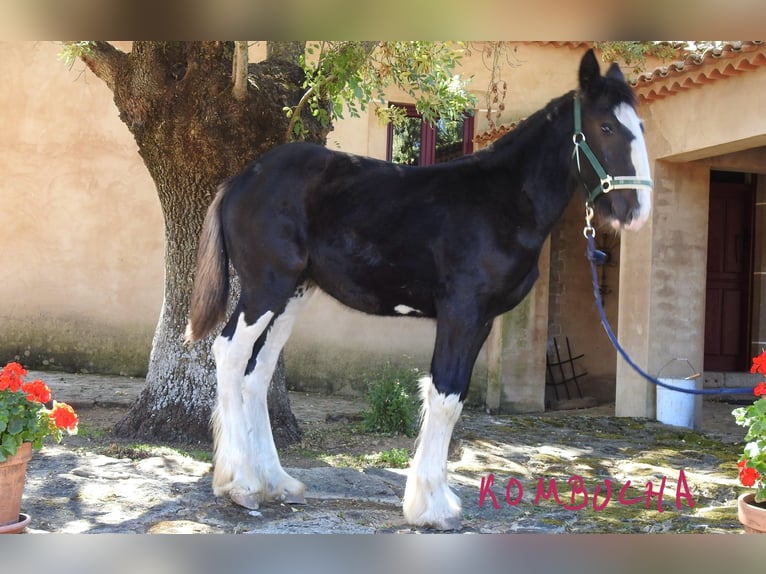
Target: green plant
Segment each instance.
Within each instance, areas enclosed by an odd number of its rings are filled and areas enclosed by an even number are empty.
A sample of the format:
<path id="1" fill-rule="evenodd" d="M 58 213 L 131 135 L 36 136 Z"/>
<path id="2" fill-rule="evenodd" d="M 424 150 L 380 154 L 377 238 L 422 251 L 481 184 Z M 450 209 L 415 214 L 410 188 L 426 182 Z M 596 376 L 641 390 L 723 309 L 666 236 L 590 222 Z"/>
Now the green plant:
<path id="1" fill-rule="evenodd" d="M 390 450 L 382 451 L 378 454 L 377 459 L 378 465 L 390 468 L 405 468 L 409 465 L 410 455 L 408 450 L 403 448 L 391 448 Z"/>
<path id="2" fill-rule="evenodd" d="M 9 362 L 0 373 L 0 463 L 15 454 L 20 445 L 29 441 L 35 449 L 41 448 L 43 437 L 52 436 L 58 443 L 61 439 L 64 431 L 74 435 L 77 431 L 78 418 L 71 406 L 52 400 L 50 389 L 40 380 L 23 382 L 27 372 L 19 363 Z M 50 409 L 45 406 L 53 401 Z"/>
<path id="3" fill-rule="evenodd" d="M 362 427 L 365 432 L 370 432 L 392 434 L 400 433 L 410 437 L 414 435 L 417 429 L 420 405 L 418 389 L 418 371 L 412 368 L 396 367 L 387 363 L 379 373 L 367 379 L 367 399 L 371 410 L 364 412 Z"/>
<path id="4" fill-rule="evenodd" d="M 753 390 L 755 397 L 760 397 L 749 406 L 737 408 L 733 412 L 737 424 L 748 429 L 745 438 L 746 443 L 738 464 L 740 482 L 745 486 L 756 488 L 755 501 L 760 502 L 766 501 L 766 381 L 760 381 Z M 754 358 L 751 373 L 766 375 L 766 349 L 760 355 Z"/>

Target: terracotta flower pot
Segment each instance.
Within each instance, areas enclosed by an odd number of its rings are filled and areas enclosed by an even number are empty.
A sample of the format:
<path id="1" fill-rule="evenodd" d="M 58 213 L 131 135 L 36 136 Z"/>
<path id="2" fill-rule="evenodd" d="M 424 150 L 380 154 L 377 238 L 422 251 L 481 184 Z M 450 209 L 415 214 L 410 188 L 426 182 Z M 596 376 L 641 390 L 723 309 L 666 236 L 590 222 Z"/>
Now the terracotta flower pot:
<path id="1" fill-rule="evenodd" d="M 766 502 L 758 505 L 754 502 L 755 494 L 751 492 L 738 497 L 738 517 L 746 533 L 762 533 L 766 534 Z"/>
<path id="2" fill-rule="evenodd" d="M 18 449 L 15 455 L 7 458 L 4 462 L 0 463 L 0 532 L 15 531 L 14 526 L 23 523 L 25 527 L 29 517 L 21 515 L 20 508 L 26 474 L 27 462 L 31 459 L 32 453 L 31 443 L 24 443 Z"/>

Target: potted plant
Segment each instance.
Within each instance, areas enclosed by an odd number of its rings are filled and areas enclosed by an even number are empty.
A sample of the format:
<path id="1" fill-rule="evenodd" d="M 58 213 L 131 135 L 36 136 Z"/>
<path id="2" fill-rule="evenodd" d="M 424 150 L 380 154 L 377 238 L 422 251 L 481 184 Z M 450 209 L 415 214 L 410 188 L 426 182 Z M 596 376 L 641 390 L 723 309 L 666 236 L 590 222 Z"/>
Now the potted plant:
<path id="1" fill-rule="evenodd" d="M 32 450 L 41 448 L 44 437 L 51 436 L 59 443 L 64 432 L 74 435 L 77 431 L 78 418 L 73 408 L 65 403 L 52 401 L 51 391 L 42 380 L 24 381 L 27 372 L 19 363 L 9 362 L 0 373 L 0 533 L 18 532 L 24 529 L 29 521 L 29 517 L 20 513 L 20 509 L 27 464 L 31 457 Z"/>
<path id="2" fill-rule="evenodd" d="M 745 439 L 746 443 L 738 463 L 740 483 L 748 487 L 754 487 L 755 491 L 741 495 L 738 499 L 738 515 L 746 532 L 766 533 L 766 381 L 760 381 L 752 391 L 757 398 L 750 406 L 737 408 L 733 412 L 737 424 L 747 428 Z M 754 358 L 750 373 L 766 375 L 766 349 L 760 355 Z"/>

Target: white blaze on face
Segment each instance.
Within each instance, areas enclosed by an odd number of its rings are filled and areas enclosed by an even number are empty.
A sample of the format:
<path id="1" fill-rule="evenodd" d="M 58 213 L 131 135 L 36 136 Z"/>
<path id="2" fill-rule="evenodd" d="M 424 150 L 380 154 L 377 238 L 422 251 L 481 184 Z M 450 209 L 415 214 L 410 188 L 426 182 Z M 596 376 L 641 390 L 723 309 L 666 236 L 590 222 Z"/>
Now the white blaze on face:
<path id="1" fill-rule="evenodd" d="M 641 128 L 641 122 L 634 108 L 630 104 L 622 103 L 615 110 L 615 115 L 619 122 L 629 129 L 634 137 L 631 143 L 631 159 L 636 172 L 635 178 L 651 180 L 650 166 L 643 132 Z M 651 210 L 651 190 L 639 187 L 636 191 L 639 204 L 639 208 L 630 224 L 624 227 L 628 230 L 637 230 L 642 227 L 649 217 Z"/>

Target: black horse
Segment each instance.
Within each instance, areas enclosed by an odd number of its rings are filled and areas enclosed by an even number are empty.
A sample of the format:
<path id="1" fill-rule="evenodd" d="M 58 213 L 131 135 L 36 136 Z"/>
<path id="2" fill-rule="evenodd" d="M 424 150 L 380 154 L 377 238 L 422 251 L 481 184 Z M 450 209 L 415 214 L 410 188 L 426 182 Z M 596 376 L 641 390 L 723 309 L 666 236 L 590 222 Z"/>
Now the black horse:
<path id="1" fill-rule="evenodd" d="M 460 527 L 461 503 L 447 485 L 446 466 L 448 443 L 466 395 L 475 360 L 496 316 L 515 307 L 528 293 L 538 276 L 537 263 L 542 244 L 578 187 L 585 187 L 585 202 L 616 229 L 638 229 L 649 217 L 651 180 L 641 124 L 635 112 L 635 97 L 615 63 L 603 77 L 592 50 L 581 59 L 578 89 L 553 100 L 487 149 L 447 163 L 426 167 L 408 167 L 301 143 L 286 144 L 267 153 L 222 185 L 208 212 L 201 236 L 187 337 L 190 342 L 209 334 L 224 317 L 229 287 L 228 260 L 241 278 L 241 294 L 236 308 L 213 346 L 217 369 L 218 398 L 213 418 L 215 439 L 214 492 L 252 509 L 267 500 L 302 501 L 305 487 L 282 470 L 272 438 L 266 403 L 267 389 L 279 354 L 289 335 L 298 310 L 317 287 L 353 309 L 376 315 L 411 315 L 436 319 L 437 330 L 430 377 L 421 382 L 424 417 L 403 500 L 404 516 L 410 524 L 446 529 Z"/>

